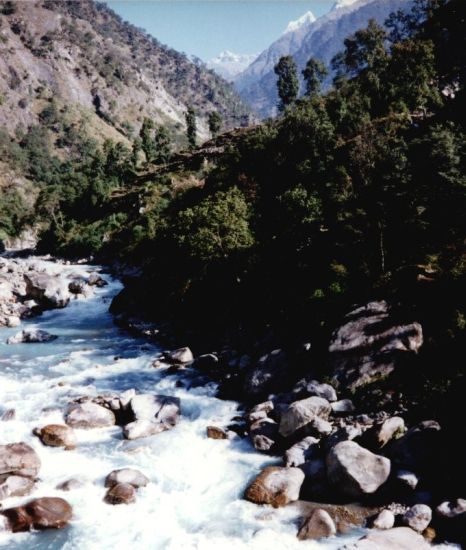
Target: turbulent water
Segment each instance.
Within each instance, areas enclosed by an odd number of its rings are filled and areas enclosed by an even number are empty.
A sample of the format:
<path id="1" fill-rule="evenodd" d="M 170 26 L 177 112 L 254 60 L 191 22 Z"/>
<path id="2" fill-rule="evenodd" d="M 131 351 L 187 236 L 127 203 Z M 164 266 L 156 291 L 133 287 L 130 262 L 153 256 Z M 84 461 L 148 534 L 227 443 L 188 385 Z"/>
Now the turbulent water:
<path id="1" fill-rule="evenodd" d="M 51 343 L 6 345 L 5 340 L 20 329 L 1 329 L 0 334 L 0 410 L 16 408 L 16 420 L 0 423 L 0 445 L 24 440 L 38 452 L 42 462 L 39 480 L 31 496 L 6 499 L 2 504 L 6 508 L 39 496 L 61 496 L 72 504 L 74 512 L 72 524 L 64 530 L 22 534 L 0 533 L 0 547 L 11 549 L 154 549 L 180 550 L 293 549 L 332 549 L 341 547 L 347 540 L 340 538 L 322 542 L 300 542 L 296 539 L 298 512 L 292 507 L 276 510 L 251 504 L 241 499 L 247 483 L 265 466 L 274 461 L 257 453 L 246 440 L 214 440 L 206 438 L 206 425 L 227 425 L 238 412 L 238 403 L 215 399 L 215 386 L 189 387 L 190 375 L 168 374 L 164 368 L 154 369 L 151 364 L 159 349 L 154 345 L 129 336 L 113 325 L 108 309 L 111 300 L 121 287 L 119 281 L 108 279 L 110 283 L 90 298 L 75 300 L 66 309 L 50 311 L 24 324 L 46 330 L 60 337 Z M 71 399 L 80 396 L 123 391 L 133 387 L 139 392 L 151 392 L 179 396 L 182 406 L 182 419 L 173 430 L 148 438 L 130 442 L 124 440 L 119 427 L 89 430 L 76 430 L 79 446 L 73 452 L 44 446 L 30 433 L 34 427 L 63 422 L 63 412 Z M 104 478 L 110 471 L 123 467 L 139 468 L 150 480 L 149 486 L 139 489 L 136 504 L 113 506 L 104 503 Z M 55 489 L 58 483 L 74 477 L 86 482 L 82 488 L 64 492 Z M 60 266 L 73 273 L 85 273 L 92 270 L 85 266 Z"/>

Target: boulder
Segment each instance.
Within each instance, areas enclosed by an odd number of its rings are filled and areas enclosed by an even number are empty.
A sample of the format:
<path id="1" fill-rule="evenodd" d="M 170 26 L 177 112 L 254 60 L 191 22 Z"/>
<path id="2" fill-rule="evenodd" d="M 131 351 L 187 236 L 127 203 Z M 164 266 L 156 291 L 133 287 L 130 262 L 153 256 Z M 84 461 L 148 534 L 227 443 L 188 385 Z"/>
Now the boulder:
<path id="1" fill-rule="evenodd" d="M 393 529 L 383 530 L 378 530 L 370 531 L 369 534 L 355 543 L 342 547 L 342 550 L 428 550 L 432 547 L 427 543 L 423 537 L 408 527 L 398 527 Z"/>
<path id="2" fill-rule="evenodd" d="M 16 410 L 14 409 L 7 409 L 7 410 L 3 412 L 0 418 L 1 421 L 10 421 L 15 419 L 16 417 Z"/>
<path id="3" fill-rule="evenodd" d="M 283 437 L 288 437 L 294 434 L 299 430 L 304 428 L 313 421 L 316 417 L 320 417 L 324 419 L 328 418 L 331 408 L 329 402 L 322 398 L 313 396 L 309 398 L 293 402 L 288 407 L 282 415 L 280 421 L 279 432 Z"/>
<path id="4" fill-rule="evenodd" d="M 183 347 L 164 354 L 164 361 L 170 364 L 176 365 L 179 364 L 185 364 L 190 363 L 194 361 L 194 357 L 192 352 L 189 347 Z"/>
<path id="5" fill-rule="evenodd" d="M 282 382 L 286 380 L 289 375 L 289 364 L 287 355 L 284 351 L 277 349 L 261 357 L 254 366 L 248 369 L 244 380 L 243 393 L 247 399 L 256 399 L 262 397 L 266 397 L 272 392 L 276 391 L 282 386 Z"/>
<path id="6" fill-rule="evenodd" d="M 51 334 L 44 330 L 34 329 L 27 329 L 19 332 L 13 336 L 7 339 L 7 344 L 32 343 L 44 343 L 52 341 L 58 338 L 56 335 Z"/>
<path id="7" fill-rule="evenodd" d="M 331 368 L 333 372 L 333 383 L 338 387 L 353 390 L 376 381 L 391 374 L 397 366 L 407 355 L 417 353 L 423 343 L 423 334 L 421 325 L 417 322 L 402 324 L 398 324 L 392 316 L 388 304 L 384 301 L 372 302 L 349 313 L 345 318 L 345 322 L 333 333 L 329 348 Z"/>
<path id="8" fill-rule="evenodd" d="M 403 418 L 394 416 L 376 424 L 364 432 L 361 441 L 363 446 L 375 451 L 384 447 L 392 440 L 402 436 L 405 431 L 405 424 Z"/>
<path id="9" fill-rule="evenodd" d="M 130 504 L 135 502 L 136 498 L 136 491 L 132 484 L 126 483 L 118 483 L 110 488 L 107 492 L 104 499 L 106 503 L 113 505 L 126 504 Z"/>
<path id="10" fill-rule="evenodd" d="M 43 497 L 33 500 L 24 505 L 8 509 L 1 512 L 8 520 L 10 528 L 13 532 L 28 531 L 32 529 L 42 530 L 47 529 L 57 529 L 65 527 L 72 517 L 72 509 L 69 503 L 63 499 L 55 497 Z"/>
<path id="11" fill-rule="evenodd" d="M 109 283 L 101 277 L 99 273 L 95 272 L 94 272 L 89 275 L 87 282 L 89 284 L 87 285 L 101 287 L 105 286 Z"/>
<path id="12" fill-rule="evenodd" d="M 19 476 L 15 475 L 11 475 L 3 479 L 2 475 L 2 481 L 0 481 L 0 501 L 10 497 L 19 496 L 24 496 L 29 494 L 32 490 L 34 486 L 34 481 L 26 477 Z"/>
<path id="13" fill-rule="evenodd" d="M 68 285 L 68 289 L 70 293 L 77 295 L 78 294 L 83 294 L 85 291 L 86 285 L 85 281 L 78 279 L 71 281 Z"/>
<path id="14" fill-rule="evenodd" d="M 227 433 L 224 429 L 214 426 L 208 426 L 207 429 L 207 437 L 213 439 L 227 439 L 228 437 Z"/>
<path id="15" fill-rule="evenodd" d="M 74 428 L 88 429 L 112 426 L 115 425 L 116 421 L 115 414 L 107 408 L 89 401 L 80 404 L 74 403 L 70 405 L 66 414 L 65 417 L 66 424 Z"/>
<path id="16" fill-rule="evenodd" d="M 63 482 L 59 483 L 56 487 L 57 490 L 60 490 L 68 492 L 72 490 L 78 489 L 84 487 L 85 485 L 84 481 L 81 480 L 76 478 L 71 478 Z"/>
<path id="17" fill-rule="evenodd" d="M 318 381 L 313 380 L 307 385 L 306 390 L 309 396 L 315 396 L 320 397 L 325 399 L 329 402 L 337 402 L 337 395 L 335 389 L 331 385 L 323 383 L 319 383 Z"/>
<path id="18" fill-rule="evenodd" d="M 385 509 L 380 512 L 376 518 L 373 523 L 373 527 L 377 529 L 384 530 L 393 528 L 395 523 L 395 517 L 392 511 Z"/>
<path id="19" fill-rule="evenodd" d="M 5 445 L 0 445 L 0 476 L 9 475 L 15 475 L 34 479 L 38 474 L 41 464 L 40 460 L 34 449 L 25 443 L 21 442 Z"/>
<path id="20" fill-rule="evenodd" d="M 357 498 L 376 492 L 378 488 L 386 482 L 390 473 L 390 460 L 384 457 L 377 455 L 362 447 L 353 441 L 344 441 L 334 446 L 328 454 L 326 460 L 328 476 L 330 483 L 341 493 L 347 496 Z"/>
<path id="21" fill-rule="evenodd" d="M 429 525 L 432 519 L 432 511 L 430 507 L 424 504 L 416 504 L 405 513 L 403 517 L 403 523 L 412 529 L 420 533 L 422 533 Z"/>
<path id="22" fill-rule="evenodd" d="M 466 499 L 459 498 L 454 501 L 446 501 L 437 506 L 436 510 L 436 514 L 441 517 L 450 519 L 455 518 L 463 518 L 466 522 Z"/>
<path id="23" fill-rule="evenodd" d="M 217 355 L 213 354 L 206 354 L 198 356 L 194 361 L 193 367 L 203 371 L 207 371 L 208 372 L 213 370 L 217 368 L 219 364 L 219 359 Z"/>
<path id="24" fill-rule="evenodd" d="M 424 421 L 411 428 L 401 437 L 390 444 L 387 453 L 394 465 L 401 469 L 409 470 L 418 473 L 422 473 L 426 471 L 434 471 L 437 467 L 437 462 L 441 457 L 443 447 L 441 441 L 442 436 L 440 425 L 435 421 Z"/>
<path id="25" fill-rule="evenodd" d="M 141 394 L 133 397 L 128 406 L 129 411 L 135 420 L 124 426 L 124 436 L 128 439 L 136 439 L 158 434 L 162 432 L 173 428 L 176 424 L 179 418 L 180 412 L 180 402 L 179 398 L 169 396 L 149 394 Z"/>
<path id="26" fill-rule="evenodd" d="M 328 537 L 335 536 L 337 532 L 335 524 L 328 512 L 322 509 L 315 509 L 312 513 L 305 521 L 298 532 L 298 538 L 301 540 L 314 540 Z"/>
<path id="27" fill-rule="evenodd" d="M 400 484 L 402 486 L 411 490 L 415 490 L 419 482 L 418 476 L 413 472 L 406 470 L 399 470 L 396 474 L 396 478 Z"/>
<path id="28" fill-rule="evenodd" d="M 45 273 L 30 272 L 24 275 L 24 279 L 26 283 L 26 297 L 34 300 L 38 302 L 42 308 L 46 309 L 61 308 L 66 307 L 70 300 L 70 295 L 66 281 L 60 277 L 55 276 Z"/>
<path id="29" fill-rule="evenodd" d="M 256 435 L 252 437 L 252 441 L 254 448 L 258 451 L 262 452 L 266 452 L 271 451 L 275 444 L 275 441 L 264 435 Z"/>
<path id="30" fill-rule="evenodd" d="M 276 508 L 287 505 L 289 503 L 298 500 L 301 486 L 304 480 L 304 473 L 298 468 L 268 467 L 263 470 L 249 486 L 245 493 L 245 499 L 257 504 L 269 504 Z"/>
<path id="31" fill-rule="evenodd" d="M 35 433 L 40 439 L 43 444 L 47 446 L 60 447 L 64 447 L 68 449 L 73 449 L 76 447 L 77 441 L 75 433 L 73 429 L 65 425 L 51 424 L 35 431 Z"/>
<path id="32" fill-rule="evenodd" d="M 128 468 L 122 468 L 124 469 L 114 470 L 108 475 L 105 480 L 105 487 L 113 487 L 119 484 L 129 484 L 136 488 L 145 487 L 149 483 L 149 479 L 143 474 L 139 470 Z"/>
<path id="33" fill-rule="evenodd" d="M 288 449 L 285 454 L 285 465 L 288 467 L 297 467 L 303 464 L 307 461 L 317 456 L 319 452 L 319 440 L 314 437 L 308 436 Z"/>
<path id="34" fill-rule="evenodd" d="M 332 413 L 336 415 L 343 415 L 352 413 L 355 409 L 353 402 L 349 399 L 343 399 L 332 403 L 331 404 Z"/>

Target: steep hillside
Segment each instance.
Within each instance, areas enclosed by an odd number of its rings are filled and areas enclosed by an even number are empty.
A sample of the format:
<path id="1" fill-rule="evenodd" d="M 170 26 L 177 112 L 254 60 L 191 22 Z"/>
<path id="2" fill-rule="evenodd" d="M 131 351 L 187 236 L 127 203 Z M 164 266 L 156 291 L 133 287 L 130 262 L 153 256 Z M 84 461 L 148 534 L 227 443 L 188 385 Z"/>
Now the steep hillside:
<path id="1" fill-rule="evenodd" d="M 144 117 L 166 125 L 176 134 L 184 133 L 184 115 L 187 105 L 192 105 L 198 112 L 198 130 L 200 139 L 208 137 L 205 118 L 211 111 L 219 111 L 228 128 L 247 123 L 248 112 L 230 86 L 213 72 L 192 63 L 183 55 L 162 45 L 143 31 L 123 21 L 105 5 L 86 0 L 78 2 L 68 2 L 60 0 L 45 0 L 25 2 L 0 1 L 0 124 L 12 134 L 20 124 L 26 127 L 40 122 L 40 114 L 53 98 L 57 105 L 73 111 L 74 122 L 85 119 L 88 126 L 92 127 L 94 137 L 130 138 L 138 132 Z"/>
<path id="2" fill-rule="evenodd" d="M 353 3 L 337 3 L 333 10 L 313 22 L 309 21 L 304 25 L 297 28 L 294 32 L 288 33 L 281 37 L 259 56 L 256 61 L 236 79 L 235 85 L 243 99 L 255 109 L 263 117 L 272 116 L 275 112 L 275 108 L 278 100 L 276 89 L 276 76 L 273 70 L 275 65 L 281 56 L 292 55 L 297 63 L 299 71 L 303 70 L 310 57 L 316 57 L 328 65 L 335 54 L 343 49 L 344 39 L 357 30 L 366 26 L 369 19 L 374 18 L 378 23 L 383 23 L 390 13 L 410 6 L 410 0 L 360 0 Z"/>

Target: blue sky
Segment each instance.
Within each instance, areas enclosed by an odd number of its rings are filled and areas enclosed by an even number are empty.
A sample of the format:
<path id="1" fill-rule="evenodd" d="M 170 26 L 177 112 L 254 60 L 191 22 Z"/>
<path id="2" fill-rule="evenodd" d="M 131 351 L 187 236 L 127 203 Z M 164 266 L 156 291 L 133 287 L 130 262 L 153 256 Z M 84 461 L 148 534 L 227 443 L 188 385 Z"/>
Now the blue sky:
<path id="1" fill-rule="evenodd" d="M 259 53 L 280 36 L 289 21 L 294 20 L 310 10 L 317 16 L 328 12 L 335 0 L 145 0 L 107 0 L 107 5 L 129 22 L 143 28 L 163 43 L 185 53 L 195 55 L 206 61 L 226 49 L 241 54 Z"/>

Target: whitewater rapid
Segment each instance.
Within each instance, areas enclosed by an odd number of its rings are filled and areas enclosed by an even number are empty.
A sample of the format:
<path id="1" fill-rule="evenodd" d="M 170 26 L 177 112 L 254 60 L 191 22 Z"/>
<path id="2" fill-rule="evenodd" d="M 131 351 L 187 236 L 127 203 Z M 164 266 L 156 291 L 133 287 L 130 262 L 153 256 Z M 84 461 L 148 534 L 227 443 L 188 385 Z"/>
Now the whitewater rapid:
<path id="1" fill-rule="evenodd" d="M 156 369 L 150 365 L 161 349 L 145 340 L 132 337 L 115 326 L 108 310 L 112 298 L 121 288 L 121 282 L 105 275 L 110 285 L 96 290 L 94 297 L 74 300 L 66 309 L 49 311 L 23 323 L 23 327 L 43 329 L 59 337 L 50 343 L 6 345 L 7 338 L 18 332 L 19 328 L 0 330 L 0 413 L 13 407 L 16 411 L 16 420 L 0 422 L 0 445 L 23 441 L 34 447 L 42 462 L 39 480 L 30 496 L 5 499 L 2 503 L 4 509 L 40 496 L 58 496 L 66 499 L 73 507 L 73 520 L 70 526 L 60 531 L 14 534 L 0 531 L 0 547 L 11 549 L 58 549 L 103 550 L 108 549 L 219 550 L 251 550 L 336 549 L 357 536 L 334 538 L 324 542 L 301 542 L 296 539 L 298 512 L 293 506 L 276 510 L 267 506 L 258 506 L 241 499 L 249 481 L 265 466 L 279 462 L 256 452 L 246 439 L 214 440 L 206 438 L 207 425 L 227 426 L 240 412 L 240 404 L 215 398 L 215 385 L 189 387 L 196 374 L 168 374 L 165 367 Z M 31 430 L 52 423 L 63 423 L 63 413 L 69 401 L 79 396 L 121 392 L 134 387 L 140 394 L 148 392 L 178 396 L 181 400 L 182 418 L 174 429 L 152 437 L 133 441 L 124 441 L 120 427 L 77 431 L 78 449 L 71 451 L 43 446 Z M 137 468 L 151 480 L 148 486 L 138 490 L 136 504 L 113 506 L 104 503 L 104 479 L 111 470 L 125 467 Z M 67 492 L 57 490 L 56 485 L 71 478 L 78 478 L 86 483 L 83 487 Z M 88 275 L 96 266 L 60 265 L 55 268 L 75 274 Z"/>

